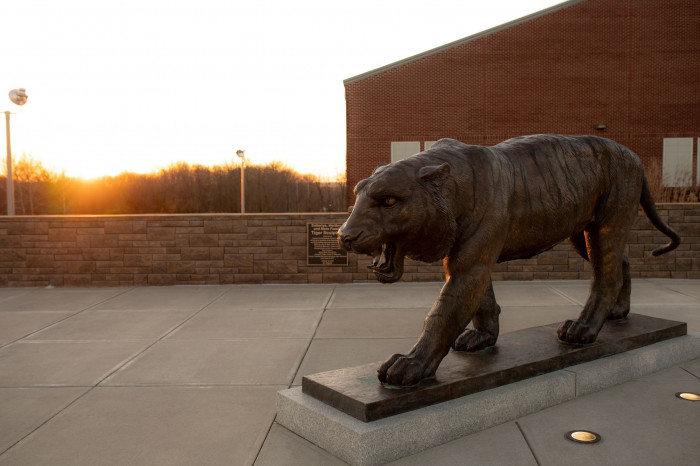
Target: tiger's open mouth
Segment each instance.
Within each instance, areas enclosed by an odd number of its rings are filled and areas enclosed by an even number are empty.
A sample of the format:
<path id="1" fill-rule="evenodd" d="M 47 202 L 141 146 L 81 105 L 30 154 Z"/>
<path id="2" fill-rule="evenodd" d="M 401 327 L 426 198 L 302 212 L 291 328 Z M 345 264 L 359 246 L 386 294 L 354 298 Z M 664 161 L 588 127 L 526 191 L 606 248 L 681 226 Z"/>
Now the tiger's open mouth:
<path id="1" fill-rule="evenodd" d="M 383 243 L 381 249 L 374 257 L 372 264 L 367 267 L 374 272 L 378 280 L 383 283 L 392 283 L 397 281 L 401 278 L 403 271 L 404 255 L 398 251 L 396 244 L 391 242 Z"/>

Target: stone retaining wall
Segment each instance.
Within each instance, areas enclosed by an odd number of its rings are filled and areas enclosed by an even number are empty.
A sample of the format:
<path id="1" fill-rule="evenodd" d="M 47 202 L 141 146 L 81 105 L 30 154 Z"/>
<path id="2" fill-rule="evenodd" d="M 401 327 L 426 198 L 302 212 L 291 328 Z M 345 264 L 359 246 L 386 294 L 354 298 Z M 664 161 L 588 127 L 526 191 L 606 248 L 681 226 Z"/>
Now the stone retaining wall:
<path id="1" fill-rule="evenodd" d="M 366 269 L 371 259 L 349 254 L 347 266 L 307 266 L 307 223 L 342 223 L 348 215 L 343 213 L 306 213 L 302 214 L 222 214 L 99 216 L 34 216 L 0 217 L 0 286 L 110 286 L 247 283 L 329 283 L 374 282 L 373 274 Z M 655 230 L 641 213 L 628 238 L 628 251 L 633 277 L 700 278 L 700 204 L 659 204 L 659 211 L 682 236 L 684 242 L 675 252 L 656 258 L 650 255 L 651 250 L 667 241 L 666 237 Z M 499 264 L 492 275 L 495 280 L 573 279 L 589 278 L 589 267 L 565 242 L 535 258 Z M 441 263 L 424 264 L 407 260 L 403 281 L 440 281 L 445 279 Z"/>

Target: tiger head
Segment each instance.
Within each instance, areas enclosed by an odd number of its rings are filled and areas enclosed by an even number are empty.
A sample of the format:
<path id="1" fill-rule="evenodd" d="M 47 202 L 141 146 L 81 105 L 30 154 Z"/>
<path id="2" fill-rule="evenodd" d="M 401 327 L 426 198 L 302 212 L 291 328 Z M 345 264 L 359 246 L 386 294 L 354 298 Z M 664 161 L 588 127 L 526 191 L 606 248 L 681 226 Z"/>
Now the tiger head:
<path id="1" fill-rule="evenodd" d="M 338 231 L 338 242 L 344 250 L 372 256 L 373 260 L 369 267 L 381 283 L 393 283 L 401 278 L 404 268 L 404 257 L 425 262 L 433 262 L 446 256 L 454 243 L 457 229 L 456 221 L 440 189 L 449 177 L 451 168 L 448 164 L 418 166 L 423 159 L 413 158 L 378 167 L 370 177 L 359 182 L 355 187 L 356 201 L 350 216 Z"/>

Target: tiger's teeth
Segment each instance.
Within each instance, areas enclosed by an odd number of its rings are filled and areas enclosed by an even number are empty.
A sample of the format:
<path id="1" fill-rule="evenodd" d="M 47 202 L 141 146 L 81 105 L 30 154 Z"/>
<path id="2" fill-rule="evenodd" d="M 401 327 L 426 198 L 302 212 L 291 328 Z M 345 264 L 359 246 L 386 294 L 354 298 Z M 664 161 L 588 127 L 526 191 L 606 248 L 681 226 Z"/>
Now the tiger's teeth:
<path id="1" fill-rule="evenodd" d="M 386 243 L 382 245 L 382 249 L 380 253 L 374 257 L 372 264 L 367 268 L 374 270 L 381 270 L 387 267 L 388 262 L 386 253 L 387 249 L 387 245 Z"/>
<path id="2" fill-rule="evenodd" d="M 373 259 L 373 263 L 368 267 L 371 269 L 380 269 L 386 265 L 386 261 L 383 255 L 379 255 L 381 256 L 378 256 Z"/>

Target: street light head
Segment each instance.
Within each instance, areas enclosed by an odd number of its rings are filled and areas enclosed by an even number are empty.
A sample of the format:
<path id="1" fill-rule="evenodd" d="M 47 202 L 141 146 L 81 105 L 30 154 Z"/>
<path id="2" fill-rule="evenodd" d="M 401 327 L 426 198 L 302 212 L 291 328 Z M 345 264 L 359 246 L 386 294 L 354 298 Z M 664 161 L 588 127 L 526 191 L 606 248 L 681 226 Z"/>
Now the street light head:
<path id="1" fill-rule="evenodd" d="M 244 158 L 245 156 L 245 150 L 237 150 L 236 153 L 237 156 L 241 158 Z"/>
<path id="2" fill-rule="evenodd" d="M 9 92 L 9 97 L 11 101 L 17 105 L 21 106 L 26 104 L 28 97 L 24 88 L 20 88 L 18 89 L 14 89 Z"/>

